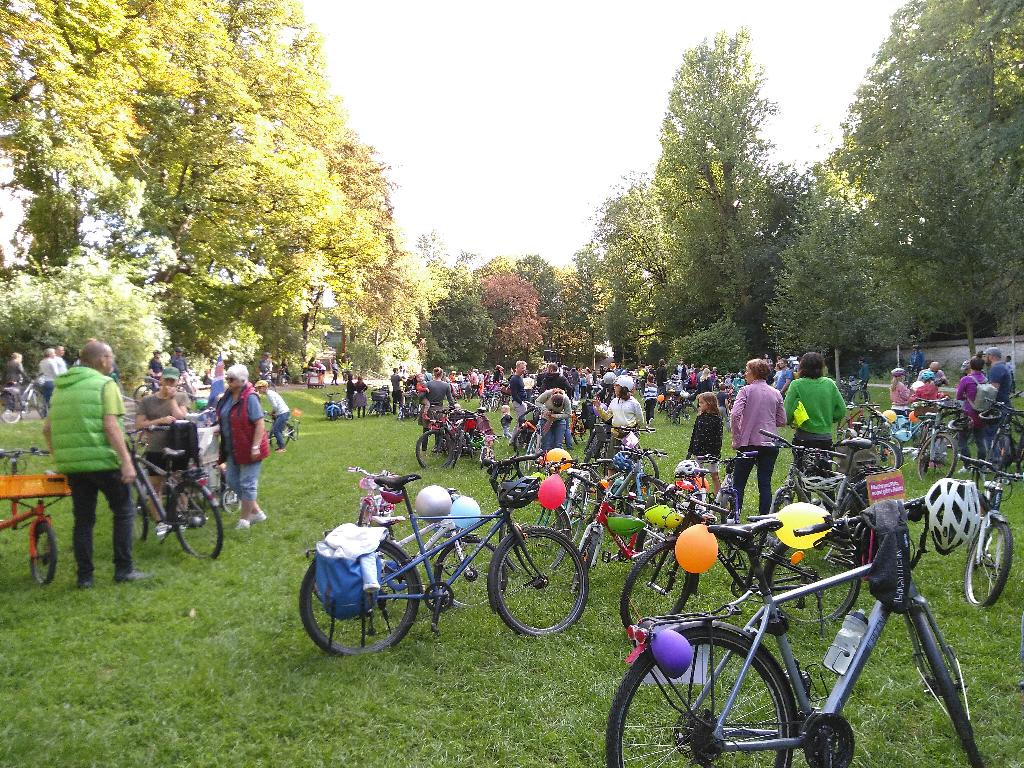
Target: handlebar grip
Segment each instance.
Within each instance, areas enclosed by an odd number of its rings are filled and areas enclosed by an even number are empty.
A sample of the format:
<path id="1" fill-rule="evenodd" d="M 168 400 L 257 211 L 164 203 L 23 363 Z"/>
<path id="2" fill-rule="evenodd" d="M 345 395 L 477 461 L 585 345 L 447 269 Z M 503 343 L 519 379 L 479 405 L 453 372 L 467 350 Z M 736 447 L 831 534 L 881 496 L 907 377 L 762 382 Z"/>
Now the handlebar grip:
<path id="1" fill-rule="evenodd" d="M 818 524 L 794 530 L 793 532 L 795 536 L 802 536 L 809 535 L 821 532 L 826 532 L 830 530 L 834 527 L 834 523 L 830 520 Z"/>

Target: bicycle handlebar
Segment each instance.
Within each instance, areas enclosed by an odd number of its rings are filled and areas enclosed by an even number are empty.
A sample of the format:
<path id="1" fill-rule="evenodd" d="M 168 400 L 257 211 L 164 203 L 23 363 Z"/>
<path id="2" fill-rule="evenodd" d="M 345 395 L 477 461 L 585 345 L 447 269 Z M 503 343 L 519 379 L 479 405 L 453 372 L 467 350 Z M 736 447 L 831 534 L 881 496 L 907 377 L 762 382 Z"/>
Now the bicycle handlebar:
<path id="1" fill-rule="evenodd" d="M 536 461 L 546 455 L 542 452 L 515 456 L 500 461 L 490 460 L 483 461 L 483 466 L 487 467 L 492 475 L 505 468 L 531 461 Z"/>
<path id="2" fill-rule="evenodd" d="M 0 449 L 0 458 L 17 458 L 23 455 L 40 456 L 50 455 L 49 451 L 35 447 L 31 447 L 27 449 Z"/>
<path id="3" fill-rule="evenodd" d="M 837 458 L 846 458 L 845 454 L 836 452 L 829 449 L 796 445 L 777 434 L 769 432 L 766 430 L 759 430 L 760 434 L 781 443 L 787 447 L 794 451 L 807 452 L 812 452 Z"/>

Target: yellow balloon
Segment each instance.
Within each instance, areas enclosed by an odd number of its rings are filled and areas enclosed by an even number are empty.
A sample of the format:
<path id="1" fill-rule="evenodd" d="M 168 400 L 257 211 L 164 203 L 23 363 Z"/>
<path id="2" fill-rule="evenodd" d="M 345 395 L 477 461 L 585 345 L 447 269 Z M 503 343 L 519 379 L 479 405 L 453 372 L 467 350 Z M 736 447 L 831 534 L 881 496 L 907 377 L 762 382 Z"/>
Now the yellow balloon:
<path id="1" fill-rule="evenodd" d="M 806 502 L 797 502 L 788 505 L 776 513 L 776 517 L 783 522 L 783 527 L 774 533 L 783 543 L 794 549 L 809 549 L 828 532 L 822 532 L 800 536 L 795 535 L 794 530 L 822 523 L 827 513 L 822 508 Z"/>
<path id="2" fill-rule="evenodd" d="M 893 423 L 897 420 L 897 415 L 894 410 L 888 409 L 890 410 L 885 410 L 882 414 L 886 419 L 889 423 Z"/>
<path id="3" fill-rule="evenodd" d="M 669 529 L 675 529 L 683 522 L 683 516 L 671 508 L 665 505 L 656 505 L 647 509 L 644 516 L 647 521 L 656 526 Z"/>

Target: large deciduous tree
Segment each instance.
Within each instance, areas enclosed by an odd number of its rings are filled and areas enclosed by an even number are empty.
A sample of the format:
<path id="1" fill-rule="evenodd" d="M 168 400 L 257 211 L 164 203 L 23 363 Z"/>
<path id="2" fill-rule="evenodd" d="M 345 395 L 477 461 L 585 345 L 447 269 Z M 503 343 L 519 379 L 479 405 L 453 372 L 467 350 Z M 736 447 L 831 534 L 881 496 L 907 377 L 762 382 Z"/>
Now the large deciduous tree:
<path id="1" fill-rule="evenodd" d="M 493 329 L 492 341 L 488 356 L 489 360 L 495 362 L 507 361 L 519 356 L 525 357 L 541 343 L 544 318 L 539 312 L 539 298 L 536 290 L 526 279 L 514 274 L 496 274 L 484 277 L 482 281 L 482 300 L 490 317 Z"/>

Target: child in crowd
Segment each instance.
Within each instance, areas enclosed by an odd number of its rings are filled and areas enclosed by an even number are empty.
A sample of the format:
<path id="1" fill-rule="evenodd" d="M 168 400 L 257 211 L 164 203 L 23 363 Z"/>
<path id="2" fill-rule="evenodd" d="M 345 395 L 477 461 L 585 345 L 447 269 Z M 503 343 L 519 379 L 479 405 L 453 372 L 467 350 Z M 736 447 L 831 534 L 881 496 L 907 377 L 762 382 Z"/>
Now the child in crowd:
<path id="1" fill-rule="evenodd" d="M 646 382 L 643 394 L 645 415 L 647 425 L 650 426 L 653 424 L 655 410 L 657 405 L 658 388 L 653 373 L 646 377 Z"/>
<path id="2" fill-rule="evenodd" d="M 509 405 L 501 405 L 501 413 L 500 422 L 502 429 L 502 433 L 506 440 L 511 441 L 512 433 L 511 424 L 512 426 L 512 419 Z"/>
<path id="3" fill-rule="evenodd" d="M 719 408 L 720 414 L 724 416 L 724 422 L 725 428 L 728 428 L 729 422 L 729 416 L 734 396 L 731 382 L 732 378 L 728 376 L 722 379 L 717 392 L 717 403 Z"/>
<path id="4" fill-rule="evenodd" d="M 717 495 L 720 485 L 718 462 L 721 455 L 723 432 L 723 423 L 716 395 L 711 392 L 703 392 L 697 396 L 698 414 L 695 421 L 687 454 L 687 458 L 699 457 L 704 468 L 710 471 L 714 491 Z"/>
<path id="5" fill-rule="evenodd" d="M 897 367 L 891 371 L 890 398 L 893 411 L 903 416 L 907 415 L 909 406 L 913 398 L 910 388 L 905 384 L 906 372 L 902 367 Z"/>

